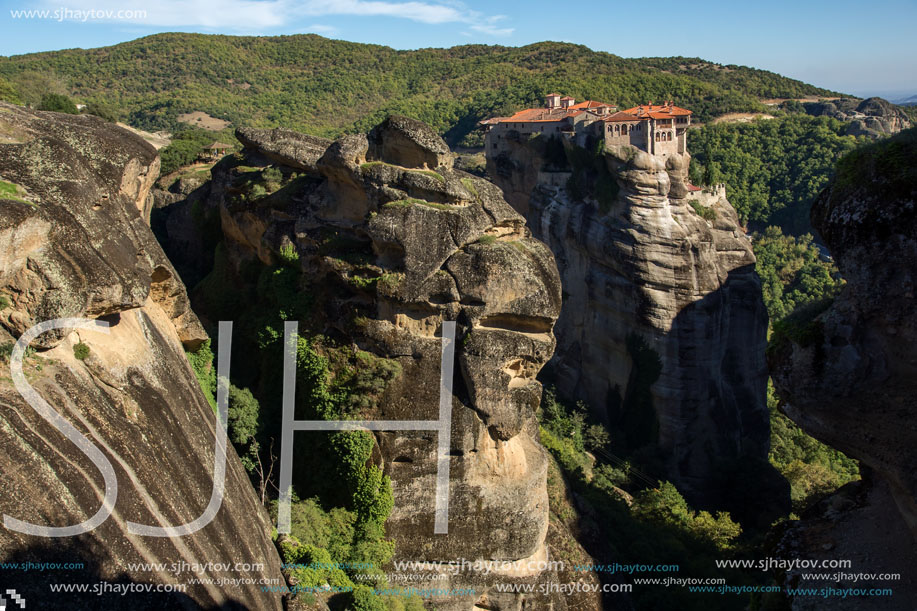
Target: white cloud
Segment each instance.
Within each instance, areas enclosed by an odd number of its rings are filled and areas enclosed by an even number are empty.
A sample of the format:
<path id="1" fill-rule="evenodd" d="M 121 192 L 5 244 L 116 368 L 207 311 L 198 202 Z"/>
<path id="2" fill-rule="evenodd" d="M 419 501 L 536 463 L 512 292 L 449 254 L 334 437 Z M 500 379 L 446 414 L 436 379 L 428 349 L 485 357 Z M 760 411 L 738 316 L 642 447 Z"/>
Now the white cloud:
<path id="1" fill-rule="evenodd" d="M 500 28 L 494 24 L 503 17 L 490 17 L 469 9 L 465 5 L 455 1 L 429 0 L 162 0 L 155 2 L 135 2 L 131 0 L 67 0 L 67 8 L 73 11 L 93 11 L 97 14 L 112 14 L 111 20 L 123 20 L 148 25 L 164 27 L 199 27 L 251 31 L 293 25 L 298 20 L 306 16 L 381 16 L 405 19 L 426 24 L 462 23 L 478 33 L 503 37 L 513 32 L 512 28 Z M 137 19 L 117 19 L 118 11 L 145 11 L 145 17 Z M 53 9 L 61 6 L 60 0 L 40 0 L 41 7 Z M 318 25 L 327 31 L 330 26 Z"/>
<path id="2" fill-rule="evenodd" d="M 313 24 L 306 27 L 305 31 L 318 34 L 329 36 L 339 33 L 339 29 L 335 26 L 320 24 Z"/>

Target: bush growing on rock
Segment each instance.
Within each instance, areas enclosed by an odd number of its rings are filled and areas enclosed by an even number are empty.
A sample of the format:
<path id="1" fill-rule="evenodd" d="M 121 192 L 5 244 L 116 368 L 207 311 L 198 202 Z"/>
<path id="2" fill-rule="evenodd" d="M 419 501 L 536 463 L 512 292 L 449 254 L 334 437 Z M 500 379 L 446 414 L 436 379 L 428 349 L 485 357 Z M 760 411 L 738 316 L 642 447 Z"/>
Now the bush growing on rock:
<path id="1" fill-rule="evenodd" d="M 38 107 L 39 110 L 57 112 L 69 114 L 78 114 L 79 112 L 76 106 L 70 98 L 61 94 L 49 93 L 42 97 L 41 101 Z"/>
<path id="2" fill-rule="evenodd" d="M 75 358 L 81 361 L 87 359 L 91 351 L 89 346 L 81 341 L 73 346 L 73 351 Z"/>

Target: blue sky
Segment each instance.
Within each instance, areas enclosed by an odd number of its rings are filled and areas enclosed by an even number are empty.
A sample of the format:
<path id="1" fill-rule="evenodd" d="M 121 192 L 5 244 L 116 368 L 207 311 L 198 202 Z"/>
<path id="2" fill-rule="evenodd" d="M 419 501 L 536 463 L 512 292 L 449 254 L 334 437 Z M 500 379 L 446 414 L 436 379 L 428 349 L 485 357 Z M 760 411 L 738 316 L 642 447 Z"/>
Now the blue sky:
<path id="1" fill-rule="evenodd" d="M 676 2 L 672 1 L 575 3 L 556 0 L 305 0 L 163 0 L 152 2 L 127 0 L 0 0 L 0 55 L 78 47 L 100 47 L 163 31 L 269 35 L 311 32 L 334 38 L 381 44 L 403 49 L 477 43 L 517 46 L 544 40 L 573 42 L 626 57 L 682 55 L 767 69 L 824 87 L 860 95 L 899 96 L 917 94 L 917 49 L 914 45 L 917 5 L 916 0 L 830 0 L 770 0 L 763 2 L 719 1 Z M 46 17 L 13 17 L 13 10 L 49 11 Z M 130 15 L 129 11 L 145 11 L 145 16 Z M 589 12 L 586 5 L 601 7 Z"/>

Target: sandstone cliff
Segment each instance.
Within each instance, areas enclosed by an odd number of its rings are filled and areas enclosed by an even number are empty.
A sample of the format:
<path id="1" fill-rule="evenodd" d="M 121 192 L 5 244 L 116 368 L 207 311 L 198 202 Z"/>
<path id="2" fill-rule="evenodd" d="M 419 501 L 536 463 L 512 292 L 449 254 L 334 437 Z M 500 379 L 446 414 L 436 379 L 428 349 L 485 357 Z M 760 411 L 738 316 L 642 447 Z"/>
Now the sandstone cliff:
<path id="1" fill-rule="evenodd" d="M 0 528 L 0 558 L 6 562 L 82 562 L 84 569 L 51 573 L 25 572 L 12 586 L 36 609 L 91 609 L 238 608 L 281 609 L 280 596 L 263 593 L 259 585 L 235 586 L 190 585 L 183 594 L 152 593 L 132 596 L 50 594 L 48 583 L 98 584 L 101 580 L 120 583 L 186 584 L 190 578 L 282 578 L 277 554 L 270 539 L 270 526 L 236 455 L 229 450 L 224 500 L 213 522 L 194 534 L 172 538 L 147 537 L 129 533 L 127 521 L 156 526 L 177 526 L 195 520 L 207 508 L 213 486 L 215 416 L 201 392 L 183 349 L 198 347 L 207 337 L 189 305 L 185 289 L 143 219 L 148 192 L 158 174 L 159 160 L 154 149 L 135 135 L 90 116 L 81 117 L 35 112 L 0 103 L 0 177 L 16 194 L 0 195 L 0 344 L 8 345 L 35 323 L 62 317 L 84 317 L 109 323 L 109 333 L 68 329 L 42 334 L 32 345 L 40 350 L 26 358 L 25 375 L 37 392 L 100 450 L 113 468 L 118 488 L 113 513 L 100 526 L 78 537 L 48 539 Z M 97 512 L 111 484 L 88 458 L 26 403 L 10 382 L 8 356 L 0 374 L 1 514 L 40 525 L 67 526 L 80 523 Z M 214 569 L 202 575 L 183 567 L 173 571 L 130 569 L 128 563 L 226 563 L 230 567 L 239 561 L 262 566 L 242 571 Z"/>
<path id="2" fill-rule="evenodd" d="M 917 535 L 917 436 L 913 422 L 917 401 L 914 390 L 917 377 L 917 327 L 914 316 L 915 261 L 917 257 L 917 225 L 915 221 L 915 197 L 917 193 L 917 140 L 914 129 L 851 154 L 840 163 L 837 177 L 819 197 L 812 209 L 812 221 L 833 255 L 846 284 L 840 296 L 823 312 L 799 312 L 774 339 L 769 359 L 776 388 L 785 401 L 784 412 L 811 435 L 861 461 L 887 483 L 901 513 L 913 534 Z"/>
<path id="3" fill-rule="evenodd" d="M 655 157 L 626 146 L 598 154 L 566 144 L 536 139 L 510 141 L 506 152 L 488 158 L 488 169 L 515 208 L 525 214 L 535 236 L 547 243 L 557 258 L 564 289 L 564 306 L 557 326 L 558 348 L 551 364 L 558 388 L 565 395 L 586 401 L 595 415 L 609 424 L 619 453 L 639 451 L 643 456 L 654 455 L 664 463 L 653 475 L 674 480 L 694 504 L 731 509 L 743 518 L 754 517 L 764 525 L 784 511 L 788 503 L 786 485 L 765 462 L 770 440 L 765 400 L 766 368 L 764 353 L 767 319 L 751 246 L 723 192 L 690 192 L 686 181 L 689 156 Z M 755 478 L 757 490 L 747 482 Z"/>
<path id="4" fill-rule="evenodd" d="M 291 265 L 301 272 L 301 289 L 314 298 L 309 321 L 301 323 L 315 333 L 396 363 L 400 372 L 360 415 L 374 420 L 435 420 L 439 414 L 440 337 L 443 321 L 457 321 L 456 370 L 453 386 L 450 455 L 450 515 L 448 535 L 434 535 L 435 435 L 410 431 L 375 432 L 375 458 L 392 480 L 395 507 L 386 525 L 387 535 L 396 541 L 395 560 L 537 561 L 551 559 L 558 530 L 549 535 L 546 481 L 547 457 L 539 442 L 535 412 L 542 388 L 534 377 L 555 351 L 554 325 L 561 303 L 559 276 L 550 250 L 534 238 L 494 184 L 454 169 L 448 149 L 434 130 L 414 120 L 393 116 L 367 135 L 346 136 L 328 145 L 320 157 L 301 158 L 294 143 L 280 155 L 275 133 L 250 129 L 239 135 L 246 144 L 244 159 L 226 159 L 215 168 L 203 214 L 219 212 L 224 240 L 220 248 L 239 287 L 253 265 Z M 478 599 L 433 598 L 439 610 L 546 608 L 549 602 L 543 595 L 501 594 L 492 590 L 493 583 L 534 583 L 548 579 L 540 570 L 515 569 L 483 575 L 465 571 L 438 583 L 437 587 L 475 587 Z M 266 195 L 250 186 L 250 178 L 259 168 L 264 176 L 282 171 L 283 181 Z M 569 600 L 553 595 L 554 608 L 597 608 L 597 599 L 586 594 Z M 202 291 L 202 313 L 215 310 Z M 286 132 L 283 140 L 293 143 L 304 140 Z M 595 579 L 590 574 L 576 574 L 575 579 Z"/>

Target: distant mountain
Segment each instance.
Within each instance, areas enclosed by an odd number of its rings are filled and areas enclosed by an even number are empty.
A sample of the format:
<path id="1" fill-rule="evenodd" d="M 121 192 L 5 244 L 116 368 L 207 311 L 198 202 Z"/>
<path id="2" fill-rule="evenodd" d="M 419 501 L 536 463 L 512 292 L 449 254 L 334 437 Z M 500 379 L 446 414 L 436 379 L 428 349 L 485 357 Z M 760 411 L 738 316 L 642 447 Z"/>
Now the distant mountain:
<path id="1" fill-rule="evenodd" d="M 897 104 L 903 106 L 913 106 L 917 105 L 917 94 L 908 97 L 900 98 L 893 102 Z"/>
<path id="2" fill-rule="evenodd" d="M 721 113 L 765 111 L 760 99 L 832 95 L 832 92 L 766 71 L 681 57 L 628 59 L 571 44 L 546 42 L 520 47 L 469 45 L 445 49 L 395 50 L 388 47 L 331 40 L 314 35 L 255 37 L 168 33 L 97 49 L 78 49 L 0 58 L 0 77 L 18 89 L 18 97 L 26 103 L 50 88 L 75 97 L 79 102 L 108 104 L 134 126 L 150 130 L 175 129 L 177 115 L 197 110 L 239 124 L 259 126 L 281 125 L 323 136 L 368 129 L 388 113 L 404 114 L 429 122 L 454 144 L 473 130 L 479 119 L 539 103 L 543 95 L 554 89 L 581 99 L 597 99 L 625 106 L 670 98 L 693 110 L 701 122 Z"/>

